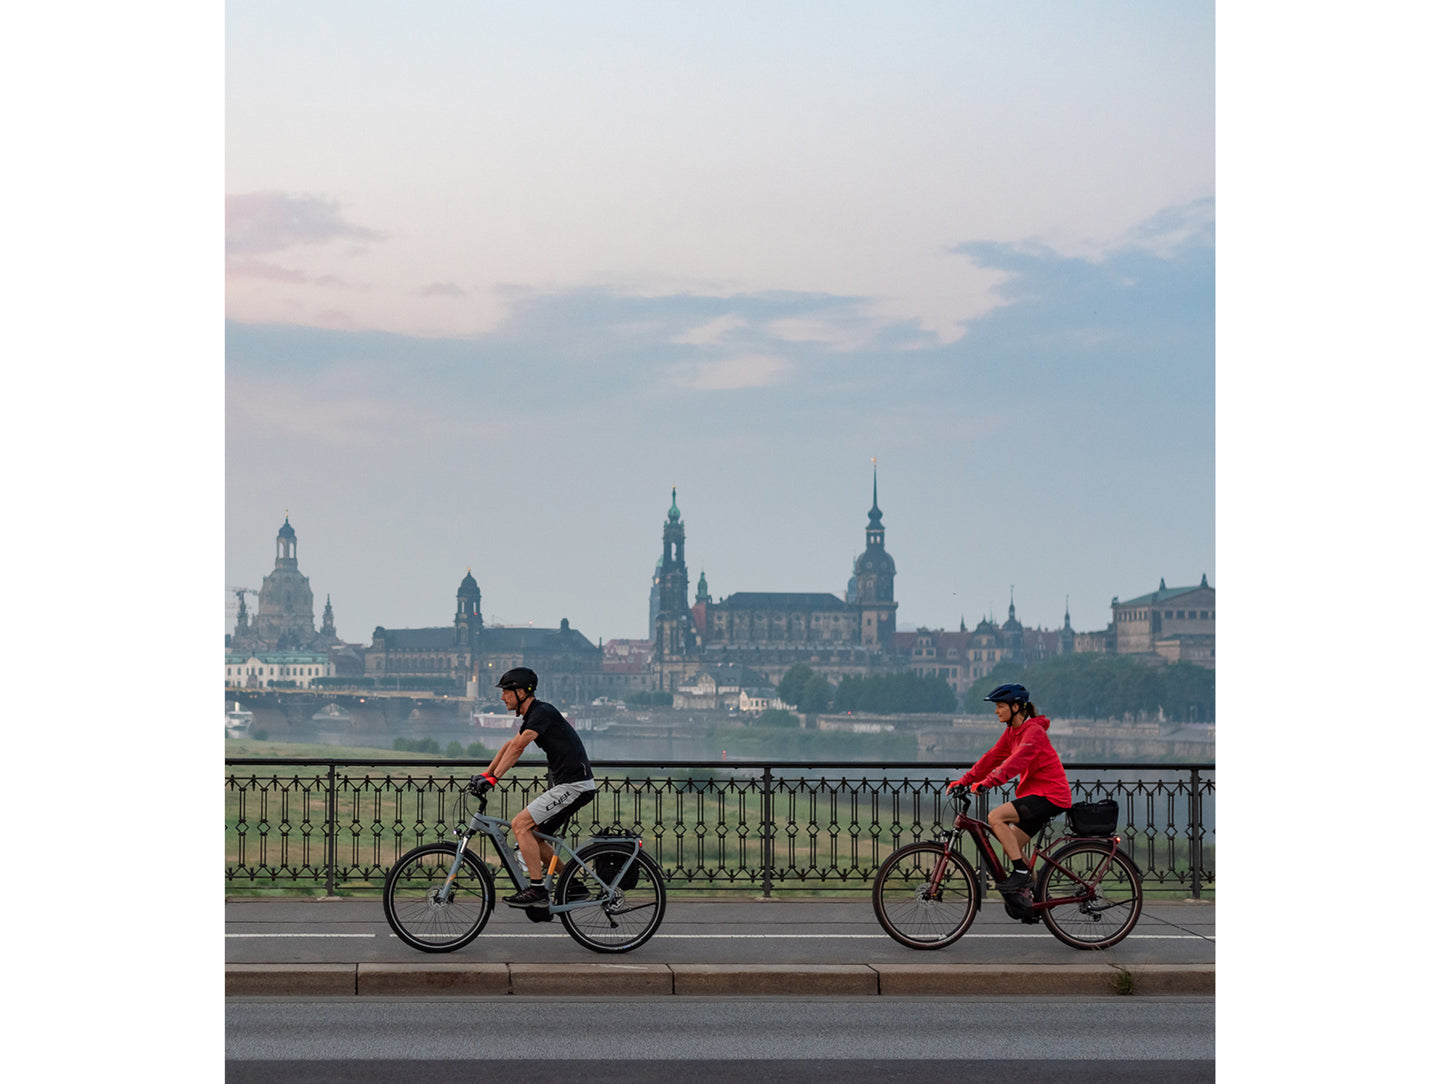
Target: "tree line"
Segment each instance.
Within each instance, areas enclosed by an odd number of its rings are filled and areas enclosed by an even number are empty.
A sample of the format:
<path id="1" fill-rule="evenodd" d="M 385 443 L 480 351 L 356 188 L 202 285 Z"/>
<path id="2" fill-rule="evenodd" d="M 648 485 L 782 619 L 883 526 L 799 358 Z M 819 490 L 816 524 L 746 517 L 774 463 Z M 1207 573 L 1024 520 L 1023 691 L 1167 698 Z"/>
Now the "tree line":
<path id="1" fill-rule="evenodd" d="M 1189 663 L 1152 665 L 1128 656 L 1085 653 L 1055 656 L 1028 664 L 1004 662 L 970 686 L 962 711 L 979 715 L 992 709 L 982 698 L 988 690 L 1002 683 L 1016 682 L 1026 686 L 1038 711 L 1049 716 L 1096 720 L 1163 717 L 1172 722 L 1215 722 L 1215 671 Z M 872 714 L 949 713 L 960 709 L 957 695 L 942 677 L 922 677 L 911 671 L 868 677 L 845 676 L 835 687 L 825 676 L 800 663 L 789 669 L 776 685 L 778 697 L 804 714 L 855 712 Z"/>
<path id="2" fill-rule="evenodd" d="M 942 677 L 923 677 L 910 671 L 868 677 L 846 676 L 835 686 L 824 676 L 804 664 L 796 664 L 786 673 L 776 686 L 779 698 L 807 715 L 828 712 L 849 712 L 873 714 L 926 713 L 948 713 L 957 709 L 957 695 Z"/>

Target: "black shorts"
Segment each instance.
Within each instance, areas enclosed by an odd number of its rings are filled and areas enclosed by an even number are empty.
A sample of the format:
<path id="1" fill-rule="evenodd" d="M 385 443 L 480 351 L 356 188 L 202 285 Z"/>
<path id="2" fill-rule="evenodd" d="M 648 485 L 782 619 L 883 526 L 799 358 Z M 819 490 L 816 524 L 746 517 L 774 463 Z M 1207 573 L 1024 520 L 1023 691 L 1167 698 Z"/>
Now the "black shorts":
<path id="1" fill-rule="evenodd" d="M 1066 807 L 1059 807 L 1041 795 L 1029 795 L 1014 798 L 1012 803 L 1019 818 L 1017 826 L 1031 837 L 1046 825 L 1049 820 L 1065 811 Z"/>

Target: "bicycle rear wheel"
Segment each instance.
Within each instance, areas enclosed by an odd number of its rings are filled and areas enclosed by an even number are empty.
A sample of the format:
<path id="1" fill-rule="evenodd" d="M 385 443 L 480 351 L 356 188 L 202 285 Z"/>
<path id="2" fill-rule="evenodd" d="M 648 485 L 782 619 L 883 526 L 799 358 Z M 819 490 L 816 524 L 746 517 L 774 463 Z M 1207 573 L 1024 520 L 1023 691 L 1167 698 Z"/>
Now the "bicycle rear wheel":
<path id="1" fill-rule="evenodd" d="M 598 902 L 580 905 L 559 915 L 569 935 L 586 948 L 599 953 L 622 953 L 637 948 L 650 939 L 659 927 L 665 912 L 666 894 L 661 868 L 645 853 L 638 853 L 635 862 L 626 869 L 615 895 L 609 901 L 607 883 L 615 879 L 634 850 L 631 844 L 603 843 L 582 848 L 563 870 L 555 893 L 559 903 L 590 899 Z"/>
<path id="2" fill-rule="evenodd" d="M 456 844 L 439 842 L 415 848 L 403 855 L 387 875 L 383 897 L 385 915 L 391 928 L 402 941 L 414 948 L 428 952 L 453 951 L 471 942 L 483 929 L 495 905 L 494 885 L 490 872 L 477 856 L 467 850 L 445 902 L 439 898 L 456 855 Z"/>
<path id="3" fill-rule="evenodd" d="M 1051 856 L 1063 869 L 1056 869 L 1046 864 L 1039 876 L 1037 899 L 1042 902 L 1066 899 L 1078 901 L 1042 910 L 1042 919 L 1053 935 L 1066 944 L 1079 949 L 1103 949 L 1119 943 L 1132 931 L 1143 911 L 1142 877 L 1132 861 L 1121 852 L 1111 853 L 1110 845 L 1097 841 L 1082 841 L 1067 845 Z M 1089 886 L 1097 879 L 1099 883 L 1091 890 Z"/>
<path id="4" fill-rule="evenodd" d="M 974 872 L 956 853 L 945 854 L 944 845 L 934 842 L 920 842 L 901 847 L 885 860 L 876 877 L 872 891 L 873 906 L 877 919 L 890 937 L 901 944 L 914 949 L 938 949 L 956 942 L 970 926 L 978 911 L 980 892 Z M 929 882 L 941 859 L 945 861 L 942 879 L 936 892 L 929 892 Z"/>

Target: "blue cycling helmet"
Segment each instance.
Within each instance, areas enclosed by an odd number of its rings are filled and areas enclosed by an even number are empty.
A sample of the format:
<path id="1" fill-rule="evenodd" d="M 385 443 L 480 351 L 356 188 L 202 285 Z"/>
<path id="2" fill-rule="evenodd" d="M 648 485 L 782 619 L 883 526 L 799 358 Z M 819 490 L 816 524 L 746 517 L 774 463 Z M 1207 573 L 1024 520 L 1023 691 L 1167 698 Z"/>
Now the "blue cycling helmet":
<path id="1" fill-rule="evenodd" d="M 987 701 L 992 702 L 1015 703 L 1022 704 L 1028 702 L 1029 695 L 1027 690 L 1022 684 L 1005 684 L 997 687 L 983 698 Z"/>

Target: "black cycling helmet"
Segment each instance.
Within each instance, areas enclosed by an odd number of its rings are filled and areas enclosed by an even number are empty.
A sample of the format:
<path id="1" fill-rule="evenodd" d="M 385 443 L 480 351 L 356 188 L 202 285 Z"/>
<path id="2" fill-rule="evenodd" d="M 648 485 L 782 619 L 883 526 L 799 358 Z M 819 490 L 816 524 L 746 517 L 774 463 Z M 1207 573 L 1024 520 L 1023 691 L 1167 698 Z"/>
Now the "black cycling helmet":
<path id="1" fill-rule="evenodd" d="M 983 698 L 987 701 L 992 702 L 1015 703 L 1022 704 L 1028 702 L 1029 693 L 1023 685 L 1017 684 L 1005 684 L 997 687 Z"/>
<path id="2" fill-rule="evenodd" d="M 519 690 L 529 694 L 533 693 L 537 686 L 538 680 L 537 674 L 529 668 L 523 667 L 519 667 L 507 670 L 497 682 L 496 687 L 505 690 Z"/>

